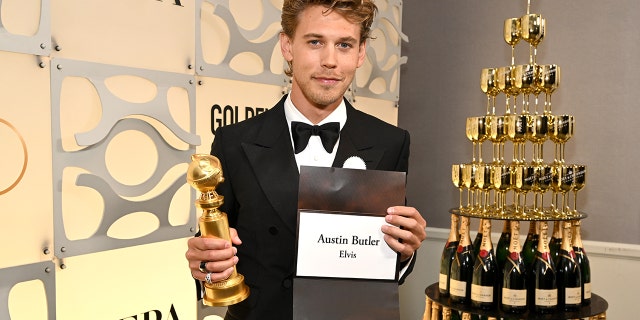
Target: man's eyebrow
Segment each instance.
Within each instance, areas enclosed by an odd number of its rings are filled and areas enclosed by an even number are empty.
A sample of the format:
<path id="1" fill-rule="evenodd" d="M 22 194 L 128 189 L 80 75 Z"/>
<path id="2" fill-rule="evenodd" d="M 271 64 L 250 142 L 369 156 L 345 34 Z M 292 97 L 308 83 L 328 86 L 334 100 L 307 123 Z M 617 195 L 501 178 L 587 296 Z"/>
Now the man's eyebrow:
<path id="1" fill-rule="evenodd" d="M 347 37 L 343 37 L 339 39 L 340 41 L 338 42 L 340 42 L 357 43 L 358 41 L 359 40 L 353 37 L 349 36 Z"/>
<path id="2" fill-rule="evenodd" d="M 343 42 L 356 43 L 359 41 L 353 37 L 349 36 L 345 36 L 347 37 L 342 37 L 338 39 L 338 42 Z M 303 38 L 324 38 L 326 37 L 321 34 L 313 33 L 308 33 L 303 36 Z"/>
<path id="3" fill-rule="evenodd" d="M 321 34 L 313 33 L 308 33 L 303 36 L 303 38 L 310 39 L 323 38 L 325 37 Z"/>

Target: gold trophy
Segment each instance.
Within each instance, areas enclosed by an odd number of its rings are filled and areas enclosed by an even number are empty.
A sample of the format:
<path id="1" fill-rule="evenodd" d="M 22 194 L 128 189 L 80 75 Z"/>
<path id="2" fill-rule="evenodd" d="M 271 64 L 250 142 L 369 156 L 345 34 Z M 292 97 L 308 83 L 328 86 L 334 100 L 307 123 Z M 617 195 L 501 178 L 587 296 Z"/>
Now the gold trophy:
<path id="1" fill-rule="evenodd" d="M 531 191 L 535 190 L 537 181 L 538 167 L 534 165 L 514 165 L 515 173 L 514 190 L 516 194 L 515 212 L 521 216 L 519 217 L 526 218 L 527 216 L 527 193 Z M 521 206 L 520 201 L 523 198 L 523 203 Z"/>
<path id="2" fill-rule="evenodd" d="M 490 127 L 489 132 L 490 134 L 488 138 L 493 144 L 493 164 L 500 164 L 504 163 L 504 146 L 506 141 L 508 137 L 508 127 L 509 115 L 503 116 L 487 116 Z"/>
<path id="3" fill-rule="evenodd" d="M 530 44 L 530 64 L 536 64 L 537 47 L 544 37 L 546 28 L 546 21 L 541 15 L 537 14 L 526 14 L 520 18 L 521 24 L 521 38 Z M 531 49 L 533 51 L 531 54 Z"/>
<path id="4" fill-rule="evenodd" d="M 562 216 L 566 217 L 571 214 L 568 204 L 567 199 L 567 193 L 572 190 L 573 190 L 575 177 L 574 170 L 575 169 L 573 165 L 562 165 L 560 169 L 560 192 L 562 195 Z"/>
<path id="5" fill-rule="evenodd" d="M 504 23 L 503 37 L 506 43 L 511 46 L 511 65 L 514 65 L 515 63 L 514 53 L 516 44 L 518 43 L 522 36 L 521 29 L 521 22 L 520 18 L 511 18 L 505 20 Z"/>
<path id="6" fill-rule="evenodd" d="M 555 115 L 551 118 L 554 120 L 550 122 L 551 126 L 549 129 L 550 138 L 555 144 L 555 158 L 554 162 L 557 164 L 564 164 L 564 146 L 567 141 L 573 136 L 574 130 L 574 117 L 570 115 Z"/>
<path id="7" fill-rule="evenodd" d="M 515 72 L 516 66 L 511 66 L 499 67 L 497 70 L 497 78 L 498 88 L 505 94 L 506 100 L 506 109 L 505 114 L 507 115 L 511 114 L 509 101 L 512 96 L 513 98 L 514 109 L 515 111 L 516 97 L 520 93 L 519 88 L 516 87 L 515 82 Z"/>
<path id="8" fill-rule="evenodd" d="M 496 199 L 496 207 L 497 213 L 499 217 L 504 217 L 506 214 L 506 195 L 509 190 L 511 190 L 514 184 L 512 176 L 511 166 L 507 164 L 493 164 L 493 176 L 491 180 L 493 183 L 493 187 L 495 191 Z"/>
<path id="9" fill-rule="evenodd" d="M 462 179 L 465 186 L 467 190 L 467 202 L 468 204 L 466 209 L 473 215 L 475 208 L 477 208 L 477 202 L 476 193 L 477 187 L 475 179 L 477 169 L 478 165 L 474 163 L 469 163 L 464 165 L 462 173 Z"/>
<path id="10" fill-rule="evenodd" d="M 559 87 L 561 79 L 561 70 L 559 66 L 554 64 L 547 65 L 541 65 L 536 76 L 536 84 L 541 91 L 545 92 L 545 97 L 544 114 L 552 114 L 551 105 L 551 96 L 554 91 Z"/>
<path id="11" fill-rule="evenodd" d="M 513 115 L 509 116 L 508 127 L 508 137 L 513 143 L 514 150 L 513 161 L 511 161 L 515 164 L 520 164 L 524 163 L 525 159 L 525 142 L 527 141 L 528 127 L 529 120 L 531 116 L 526 114 L 521 114 L 517 115 Z"/>
<path id="12" fill-rule="evenodd" d="M 577 209 L 577 193 L 585 186 L 586 180 L 586 166 L 584 165 L 576 164 L 578 165 L 574 165 L 574 185 L 572 191 L 573 189 L 574 195 L 574 211 L 573 211 L 575 215 L 579 215 L 579 213 Z"/>
<path id="13" fill-rule="evenodd" d="M 482 144 L 488 137 L 488 130 L 485 117 L 468 117 L 466 123 L 466 134 L 468 139 L 472 141 L 472 163 L 482 163 Z M 476 155 L 476 148 L 478 151 L 478 162 L 476 162 L 475 153 Z"/>
<path id="14" fill-rule="evenodd" d="M 552 183 L 553 175 L 553 166 L 543 164 L 538 167 L 538 180 L 536 184 L 537 187 L 535 191 L 536 193 L 534 203 L 534 213 L 539 217 L 544 217 L 545 210 L 544 209 L 544 195 L 550 188 Z M 538 193 L 540 196 L 540 206 L 537 205 Z"/>
<path id="15" fill-rule="evenodd" d="M 463 209 L 462 201 L 463 195 L 463 190 L 465 187 L 465 183 L 463 179 L 464 173 L 463 173 L 465 166 L 465 164 L 453 164 L 452 167 L 452 179 L 453 183 L 459 190 L 459 210 L 462 211 Z"/>
<path id="16" fill-rule="evenodd" d="M 549 125 L 550 121 L 548 116 L 543 114 L 536 114 L 538 115 L 533 115 L 528 119 L 530 120 L 528 125 L 527 138 L 533 143 L 532 162 L 534 164 L 540 164 L 544 161 L 543 150 L 543 143 L 548 139 L 550 130 L 549 129 Z"/>
<path id="17" fill-rule="evenodd" d="M 523 96 L 523 101 L 522 114 L 529 114 L 529 95 L 534 92 L 534 88 L 536 87 L 536 70 L 538 69 L 535 65 L 529 64 L 515 66 L 515 72 L 514 77 L 515 85 Z"/>
<path id="18" fill-rule="evenodd" d="M 216 157 L 205 154 L 193 154 L 187 172 L 187 182 L 194 188 L 200 192 L 200 196 L 195 202 L 195 206 L 203 210 L 201 217 L 199 219 L 199 228 L 201 233 L 201 237 L 216 237 L 224 239 L 231 243 L 227 214 L 217 209 L 224 203 L 224 197 L 217 194 L 215 190 L 218 185 L 224 181 L 220 162 Z M 205 282 L 204 287 L 204 291 L 203 304 L 210 306 L 226 306 L 238 303 L 246 299 L 249 295 L 249 289 L 244 283 L 244 277 L 238 273 L 234 267 L 233 273 L 227 279 L 212 283 Z"/>
<path id="19" fill-rule="evenodd" d="M 489 211 L 489 193 L 492 186 L 492 177 L 493 173 L 492 168 L 494 167 L 490 164 L 484 163 L 479 163 L 477 169 L 475 173 L 475 179 L 478 191 L 479 205 L 478 212 L 485 216 Z"/>
<path id="20" fill-rule="evenodd" d="M 555 218 L 563 219 L 567 217 L 566 197 L 566 193 L 572 190 L 574 183 L 574 165 L 567 165 L 559 164 L 553 166 L 554 169 L 552 181 L 552 189 L 554 192 L 554 198 L 552 203 L 553 213 Z M 558 197 L 560 194 L 562 197 L 562 203 L 559 202 Z"/>
<path id="21" fill-rule="evenodd" d="M 487 98 L 487 109 L 486 114 L 491 115 L 495 114 L 495 98 L 498 93 L 500 93 L 500 89 L 497 82 L 497 69 L 493 68 L 484 68 L 481 72 L 481 79 L 480 84 L 482 92 L 486 94 Z"/>

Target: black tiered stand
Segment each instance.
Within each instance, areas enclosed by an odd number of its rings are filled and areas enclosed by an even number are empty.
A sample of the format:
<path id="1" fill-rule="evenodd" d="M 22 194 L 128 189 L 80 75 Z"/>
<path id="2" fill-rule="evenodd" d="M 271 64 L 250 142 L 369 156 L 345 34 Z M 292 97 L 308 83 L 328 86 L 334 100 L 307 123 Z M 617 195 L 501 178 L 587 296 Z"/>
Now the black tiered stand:
<path id="1" fill-rule="evenodd" d="M 449 297 L 442 297 L 439 292 L 438 287 L 438 283 L 434 283 L 426 288 L 425 293 L 430 300 L 442 306 L 450 307 L 451 309 L 478 315 L 500 318 L 534 319 L 543 320 L 580 319 L 600 315 L 605 313 L 608 307 L 607 301 L 596 294 L 592 294 L 591 300 L 591 304 L 586 306 L 582 306 L 578 311 L 570 312 L 558 310 L 551 314 L 540 314 L 529 311 L 519 314 L 503 312 L 499 307 L 488 310 L 484 310 L 472 307 L 471 305 L 460 304 L 452 302 Z"/>
<path id="2" fill-rule="evenodd" d="M 499 318 L 516 319 L 557 320 L 578 319 L 600 316 L 598 319 L 606 319 L 606 311 L 608 307 L 608 303 L 604 298 L 592 293 L 590 305 L 581 306 L 579 310 L 570 312 L 561 310 L 557 310 L 550 314 L 541 314 L 530 311 L 518 314 L 505 312 L 497 306 L 492 309 L 486 310 L 473 307 L 469 304 L 461 304 L 452 302 L 448 296 L 444 297 L 439 294 L 438 283 L 434 283 L 425 289 L 425 293 L 428 299 L 435 303 L 442 306 L 446 306 L 454 310 L 465 312 L 477 315 Z M 473 218 L 486 218 L 494 220 L 510 220 L 533 221 L 546 221 L 569 220 L 581 219 L 586 218 L 587 214 L 580 212 L 570 217 L 562 218 L 542 218 L 538 217 L 532 218 L 507 216 L 503 217 L 497 216 L 488 216 L 484 217 L 464 212 L 453 207 L 450 212 L 457 215 Z"/>

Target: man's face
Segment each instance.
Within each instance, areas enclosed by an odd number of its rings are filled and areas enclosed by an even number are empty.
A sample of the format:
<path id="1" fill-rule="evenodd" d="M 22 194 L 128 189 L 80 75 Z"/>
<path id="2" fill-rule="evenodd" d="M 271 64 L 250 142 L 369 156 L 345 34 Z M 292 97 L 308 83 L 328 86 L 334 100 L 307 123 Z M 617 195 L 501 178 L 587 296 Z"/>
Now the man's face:
<path id="1" fill-rule="evenodd" d="M 296 106 L 304 108 L 302 104 L 324 109 L 337 106 L 353 79 L 357 68 L 361 66 L 365 57 L 365 43 L 360 43 L 360 25 L 352 23 L 336 13 L 322 14 L 327 8 L 320 6 L 313 6 L 304 10 L 299 17 L 299 22 L 293 38 L 289 38 L 285 35 L 280 35 L 281 47 L 284 58 L 291 63 L 293 78 L 291 97 Z"/>

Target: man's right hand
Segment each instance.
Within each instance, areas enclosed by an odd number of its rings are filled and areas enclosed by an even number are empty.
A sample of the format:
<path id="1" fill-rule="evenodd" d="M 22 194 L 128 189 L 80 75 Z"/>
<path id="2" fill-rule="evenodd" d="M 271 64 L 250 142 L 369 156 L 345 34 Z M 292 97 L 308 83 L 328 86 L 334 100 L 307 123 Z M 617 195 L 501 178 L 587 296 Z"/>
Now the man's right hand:
<path id="1" fill-rule="evenodd" d="M 240 245 L 241 241 L 237 234 L 236 228 L 229 228 L 230 233 L 231 243 L 224 239 L 215 237 L 193 237 L 188 240 L 188 249 L 185 255 L 188 261 L 192 276 L 195 280 L 205 281 L 206 274 L 211 272 L 210 281 L 215 282 L 226 279 L 231 275 L 239 259 L 236 255 L 237 249 L 232 245 Z M 201 271 L 201 264 L 205 269 Z"/>

